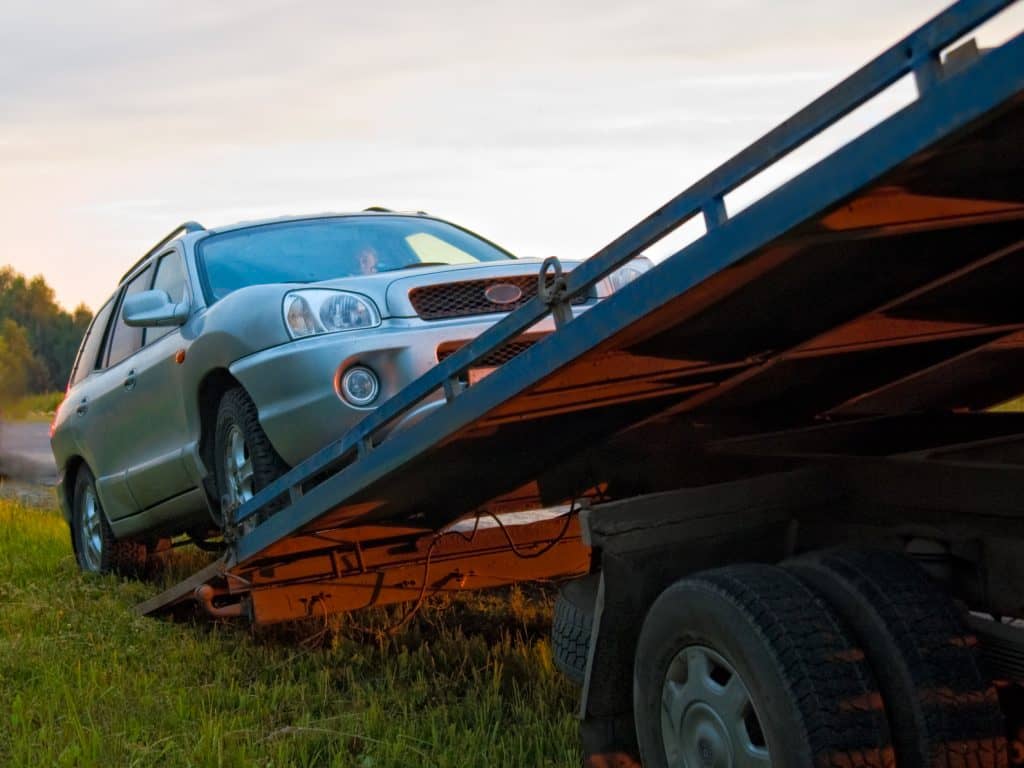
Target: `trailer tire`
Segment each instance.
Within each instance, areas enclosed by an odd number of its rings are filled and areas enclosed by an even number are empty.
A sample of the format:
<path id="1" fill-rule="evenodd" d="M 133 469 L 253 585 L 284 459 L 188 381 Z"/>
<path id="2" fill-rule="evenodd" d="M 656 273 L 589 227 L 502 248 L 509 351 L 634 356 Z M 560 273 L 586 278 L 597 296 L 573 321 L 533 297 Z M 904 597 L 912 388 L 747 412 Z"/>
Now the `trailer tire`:
<path id="1" fill-rule="evenodd" d="M 143 575 L 147 565 L 148 549 L 144 543 L 133 539 L 115 539 L 100 501 L 93 474 L 89 468 L 83 464 L 76 472 L 72 505 L 71 532 L 72 545 L 79 568 L 84 572 L 99 573 L 116 573 L 123 576 L 136 577 Z"/>
<path id="2" fill-rule="evenodd" d="M 1008 764 L 1005 730 L 997 693 L 981 666 L 976 639 L 953 600 L 916 564 L 903 555 L 878 551 L 836 550 L 810 554 L 785 565 L 830 603 L 858 639 L 875 674 L 886 705 L 898 763 L 903 768 L 1002 768 Z"/>
<path id="3" fill-rule="evenodd" d="M 885 714 L 870 670 L 859 649 L 827 604 L 795 577 L 775 565 L 738 565 L 697 574 L 671 585 L 655 600 L 642 625 L 634 670 L 634 716 L 641 755 L 646 768 L 665 768 L 668 764 L 703 765 L 734 765 L 724 753 L 741 749 L 783 768 L 891 768 L 894 764 Z M 704 672 L 691 678 L 691 669 Z"/>
<path id="4" fill-rule="evenodd" d="M 552 624 L 552 652 L 554 665 L 575 684 L 582 687 L 585 678 L 599 575 L 592 575 L 573 580 L 561 586 L 555 602 Z"/>

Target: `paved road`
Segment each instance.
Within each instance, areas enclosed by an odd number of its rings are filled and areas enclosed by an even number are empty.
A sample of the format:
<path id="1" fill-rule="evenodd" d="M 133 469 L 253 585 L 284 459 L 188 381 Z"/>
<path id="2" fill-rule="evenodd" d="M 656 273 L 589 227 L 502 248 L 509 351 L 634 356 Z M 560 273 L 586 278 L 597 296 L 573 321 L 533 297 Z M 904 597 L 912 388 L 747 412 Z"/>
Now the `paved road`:
<path id="1" fill-rule="evenodd" d="M 48 425 L 44 422 L 2 422 L 0 426 L 0 473 L 16 479 L 34 480 L 55 483 L 56 471 L 49 444 Z"/>

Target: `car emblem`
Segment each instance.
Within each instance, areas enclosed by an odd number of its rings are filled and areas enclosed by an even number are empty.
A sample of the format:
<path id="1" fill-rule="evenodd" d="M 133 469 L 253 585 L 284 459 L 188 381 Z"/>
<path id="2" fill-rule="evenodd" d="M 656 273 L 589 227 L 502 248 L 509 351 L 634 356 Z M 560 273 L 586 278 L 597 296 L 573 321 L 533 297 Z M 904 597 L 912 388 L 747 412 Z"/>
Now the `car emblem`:
<path id="1" fill-rule="evenodd" d="M 493 304 L 504 305 L 515 303 L 521 299 L 523 295 L 523 290 L 514 284 L 502 283 L 497 283 L 487 287 L 484 292 L 485 297 Z"/>

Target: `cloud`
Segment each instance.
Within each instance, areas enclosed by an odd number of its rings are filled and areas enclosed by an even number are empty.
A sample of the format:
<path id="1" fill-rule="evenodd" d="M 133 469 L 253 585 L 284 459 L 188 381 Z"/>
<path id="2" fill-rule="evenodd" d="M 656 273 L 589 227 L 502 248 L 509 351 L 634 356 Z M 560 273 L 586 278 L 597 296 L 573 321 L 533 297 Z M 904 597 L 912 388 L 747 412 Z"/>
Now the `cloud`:
<path id="1" fill-rule="evenodd" d="M 9 236 L 0 248 L 0 261 L 49 277 L 63 302 L 99 305 L 127 264 L 178 220 L 194 218 L 219 223 L 262 215 L 386 205 L 435 211 L 471 225 L 520 253 L 582 255 L 591 252 L 937 10 L 943 0 L 838 2 L 723 0 L 714 4 L 660 0 L 630 5 L 606 0 L 504 3 L 393 0 L 384 6 L 350 2 L 260 0 L 92 2 L 55 1 L 6 7 L 0 33 L 0 225 Z"/>

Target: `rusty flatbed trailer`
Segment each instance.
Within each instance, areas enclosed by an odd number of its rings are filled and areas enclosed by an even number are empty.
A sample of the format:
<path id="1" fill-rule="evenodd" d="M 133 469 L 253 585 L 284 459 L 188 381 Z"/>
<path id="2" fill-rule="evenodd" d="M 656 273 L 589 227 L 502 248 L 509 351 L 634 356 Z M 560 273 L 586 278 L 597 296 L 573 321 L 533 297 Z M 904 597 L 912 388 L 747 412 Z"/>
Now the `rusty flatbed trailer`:
<path id="1" fill-rule="evenodd" d="M 196 599 L 212 613 L 272 622 L 525 578 L 590 576 L 559 616 L 575 625 L 584 747 L 592 764 L 701 765 L 1007 765 L 1021 715 L 1024 633 L 1002 619 L 1024 614 L 1024 414 L 989 412 L 1024 391 L 1024 35 L 982 52 L 961 40 L 1012 3 L 1007 0 L 960 0 L 568 273 L 549 259 L 541 273 L 539 295 L 405 388 L 338 441 L 302 462 L 235 512 L 234 536 L 224 560 L 139 608 L 153 614 Z M 728 215 L 725 196 L 906 75 L 919 91 L 913 102 L 735 215 Z M 569 301 L 695 216 L 703 219 L 707 232 L 617 293 L 573 319 Z M 515 341 L 550 313 L 558 328 L 478 382 L 470 374 L 479 359 Z M 387 435 L 403 414 L 440 389 L 448 402 L 412 427 Z M 504 523 L 507 514 L 562 506 L 562 513 L 519 526 Z"/>

